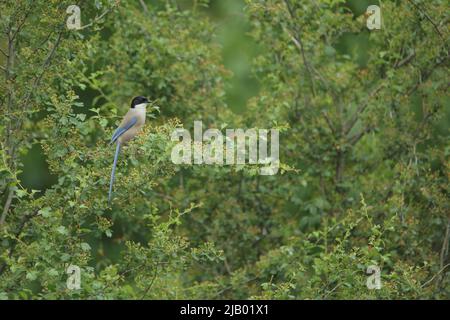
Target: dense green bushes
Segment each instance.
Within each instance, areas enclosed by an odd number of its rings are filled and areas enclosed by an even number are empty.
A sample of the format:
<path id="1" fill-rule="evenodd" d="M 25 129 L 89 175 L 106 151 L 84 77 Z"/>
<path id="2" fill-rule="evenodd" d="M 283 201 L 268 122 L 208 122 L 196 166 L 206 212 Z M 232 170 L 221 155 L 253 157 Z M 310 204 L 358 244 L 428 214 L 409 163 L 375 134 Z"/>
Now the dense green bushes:
<path id="1" fill-rule="evenodd" d="M 444 1 L 382 1 L 383 29 L 369 32 L 359 11 L 344 1 L 248 0 L 242 13 L 251 28 L 247 36 L 259 46 L 251 63 L 252 76 L 260 90 L 240 113 L 232 113 L 226 102 L 226 89 L 232 75 L 222 64 L 221 48 L 215 35 L 217 26 L 208 16 L 208 1 L 100 1 L 80 3 L 83 30 L 67 30 L 65 10 L 72 1 L 22 1 L 0 3 L 1 30 L 7 35 L 0 39 L 0 63 L 4 68 L 0 91 L 2 137 L 0 175 L 2 214 L 0 253 L 0 298 L 17 299 L 87 298 L 92 299 L 230 298 L 298 299 L 449 298 L 449 135 L 450 112 L 448 94 L 448 9 Z M 194 120 L 202 120 L 205 126 L 217 128 L 279 128 L 282 169 L 277 176 L 258 176 L 250 166 L 180 166 L 172 164 L 170 133 L 180 125 L 191 130 Z M 120 158 L 112 208 L 106 202 L 113 151 L 107 142 L 133 96 L 142 94 L 152 97 L 160 110 L 136 140 L 124 148 Z M 35 144 L 41 147 L 56 183 L 41 191 L 30 190 L 21 180 L 24 156 Z M 81 267 L 81 290 L 69 290 L 66 286 L 68 265 Z M 366 268 L 372 265 L 381 267 L 381 290 L 368 290 Z"/>

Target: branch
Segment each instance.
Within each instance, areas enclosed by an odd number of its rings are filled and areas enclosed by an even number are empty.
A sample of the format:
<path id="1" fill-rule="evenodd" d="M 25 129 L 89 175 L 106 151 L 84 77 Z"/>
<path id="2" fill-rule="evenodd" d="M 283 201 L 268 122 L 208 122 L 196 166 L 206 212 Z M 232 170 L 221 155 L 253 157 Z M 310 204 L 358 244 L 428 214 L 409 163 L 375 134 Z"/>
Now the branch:
<path id="1" fill-rule="evenodd" d="M 421 83 L 422 83 L 428 79 L 438 67 L 446 62 L 450 55 L 448 55 L 433 65 L 430 70 L 426 71 L 419 81 L 411 88 L 408 91 L 406 95 L 408 96 L 410 95 L 417 90 Z"/>
<path id="2" fill-rule="evenodd" d="M 9 56 L 7 53 L 3 51 L 4 50 L 0 48 L 0 53 L 2 53 L 7 59 Z"/>
<path id="3" fill-rule="evenodd" d="M 225 292 L 233 288 L 233 286 L 228 286 L 217 292 L 212 296 L 213 299 L 219 296 Z M 246 284 L 259 278 L 259 276 L 255 276 L 246 280 L 242 283 L 240 284 Z"/>
<path id="4" fill-rule="evenodd" d="M 443 267 L 445 260 L 448 254 L 449 243 L 450 231 L 450 220 L 449 218 L 446 228 L 446 230 L 440 254 L 440 264 L 441 268 Z"/>
<path id="5" fill-rule="evenodd" d="M 338 283 L 334 288 L 329 291 L 325 293 L 322 299 L 326 299 L 327 297 L 335 291 L 341 286 L 345 283 Z"/>
<path id="6" fill-rule="evenodd" d="M 395 69 L 399 68 L 407 64 L 412 61 L 412 60 L 416 55 L 415 51 L 414 51 L 402 60 L 400 61 L 395 63 L 394 68 Z"/>
<path id="7" fill-rule="evenodd" d="M 383 88 L 384 84 L 383 82 L 382 82 L 374 89 L 358 107 L 356 112 L 353 114 L 352 118 L 349 123 L 347 123 L 344 127 L 344 134 L 348 134 L 356 123 L 360 114 L 364 112 L 368 106 L 369 103 L 371 99 L 378 95 L 379 91 Z M 415 57 L 416 55 L 415 51 L 413 51 L 406 57 L 400 61 L 395 63 L 393 67 L 395 69 L 399 69 L 399 68 L 404 66 L 411 62 Z"/>
<path id="8" fill-rule="evenodd" d="M 337 190 L 338 190 L 338 186 L 342 180 L 343 173 L 344 169 L 345 161 L 345 154 L 341 146 L 341 148 L 336 150 L 336 156 L 337 162 L 336 160 L 335 175 L 335 185 Z"/>
<path id="9" fill-rule="evenodd" d="M 355 145 L 365 134 L 370 132 L 372 129 L 371 127 L 367 127 L 367 128 L 363 130 L 357 134 L 352 136 L 353 137 L 349 137 L 347 141 L 350 144 Z"/>
<path id="10" fill-rule="evenodd" d="M 44 48 L 44 46 L 50 38 L 51 36 L 54 32 L 54 30 L 51 30 L 44 40 L 37 46 L 36 47 L 33 51 L 33 55 L 34 54 L 39 50 L 43 48 Z"/>
<path id="11" fill-rule="evenodd" d="M 307 70 L 311 83 L 311 89 L 313 96 L 316 96 L 316 91 L 314 79 L 315 74 L 325 88 L 333 97 L 336 101 L 339 98 L 334 89 L 330 87 L 327 81 L 319 71 L 315 68 L 313 64 L 310 63 L 306 56 L 304 45 L 302 39 L 300 30 L 294 26 L 293 30 L 295 34 L 293 35 L 289 32 L 285 26 L 281 25 L 284 30 L 289 36 L 302 57 L 303 62 Z M 290 3 L 288 0 L 284 0 L 290 16 L 295 21 L 295 16 Z"/>
<path id="12" fill-rule="evenodd" d="M 33 11 L 34 7 L 32 5 L 30 9 L 30 10 L 27 11 L 23 19 L 20 23 L 18 27 L 17 26 L 17 30 L 13 33 L 11 39 L 10 37 L 10 41 L 13 41 L 19 33 L 24 25 L 30 13 Z"/>
<path id="13" fill-rule="evenodd" d="M 144 1 L 143 0 L 139 0 L 142 7 L 145 13 L 147 14 L 149 13 L 148 8 Z"/>
<path id="14" fill-rule="evenodd" d="M 37 210 L 32 213 L 26 216 L 19 227 L 18 231 L 16 232 L 14 237 L 16 240 L 11 246 L 11 248 L 8 255 L 8 258 L 11 258 L 15 250 L 16 246 L 18 242 L 17 239 L 20 235 L 28 222 L 36 216 L 38 216 L 37 215 L 39 211 Z M 7 264 L 6 260 L 0 268 L 0 276 L 4 272 L 7 265 Z"/>
<path id="15" fill-rule="evenodd" d="M 446 42 L 443 36 L 435 22 L 432 19 L 425 10 L 421 9 L 418 4 L 417 4 L 412 0 L 408 0 L 408 2 L 412 4 L 418 11 L 424 15 L 427 20 L 431 23 L 439 36 L 444 43 L 444 47 L 446 43 Z"/>
<path id="16" fill-rule="evenodd" d="M 88 24 L 83 26 L 76 30 L 83 30 L 89 27 L 90 27 L 96 23 L 109 13 L 115 6 L 114 4 L 112 7 L 105 10 L 100 16 L 96 16 L 96 18 Z"/>
<path id="17" fill-rule="evenodd" d="M 384 87 L 384 81 L 375 88 L 357 108 L 356 112 L 353 115 L 351 119 L 344 127 L 344 134 L 348 134 L 356 123 L 360 114 L 362 114 L 366 109 L 371 99 L 378 95 L 379 91 Z M 406 57 L 400 61 L 395 63 L 393 67 L 395 70 L 408 64 L 414 59 L 416 55 L 415 50 Z M 386 79 L 381 79 L 384 80 Z"/>
<path id="18" fill-rule="evenodd" d="M 141 298 L 142 301 L 150 290 L 154 283 L 154 281 L 155 281 L 158 274 L 158 265 L 156 265 L 155 268 L 155 272 L 153 277 L 149 285 L 145 290 Z"/>
<path id="19" fill-rule="evenodd" d="M 7 214 L 11 205 L 14 194 L 14 190 L 13 187 L 10 187 L 6 202 L 5 203 L 2 214 L 0 218 L 0 226 L 4 224 L 6 217 Z"/>
<path id="20" fill-rule="evenodd" d="M 53 58 L 54 54 L 60 43 L 62 37 L 63 29 L 61 29 L 60 33 L 59 31 L 58 37 L 51 51 L 44 62 L 42 66 L 43 69 L 39 76 L 36 78 L 31 88 L 27 94 L 24 99 L 24 104 L 28 103 L 29 100 L 31 96 L 36 89 L 39 85 L 42 78 L 45 72 L 49 66 Z"/>
<path id="21" fill-rule="evenodd" d="M 327 124 L 334 135 L 336 132 L 336 131 L 330 119 L 325 111 L 323 112 L 322 113 L 325 119 Z"/>
<path id="22" fill-rule="evenodd" d="M 361 114 L 365 111 L 368 106 L 371 99 L 375 97 L 383 87 L 385 83 L 382 83 L 377 86 L 372 91 L 366 98 L 357 108 L 351 119 L 348 123 L 344 125 L 344 134 L 348 134 L 356 123 L 360 114 Z"/>
<path id="23" fill-rule="evenodd" d="M 431 279 L 427 281 L 423 284 L 422 283 L 421 288 L 425 287 L 426 286 L 430 283 L 441 273 L 448 267 L 450 266 L 450 263 L 446 265 L 437 272 Z"/>
<path id="24" fill-rule="evenodd" d="M 311 89 L 313 96 L 316 96 L 314 79 L 313 78 L 311 68 L 307 59 L 302 41 L 301 35 L 300 31 L 296 28 L 294 28 L 295 35 L 290 35 L 292 40 L 297 48 L 301 54 L 303 61 L 304 64 L 307 70 L 311 83 Z M 289 13 L 291 19 L 295 20 L 295 16 L 291 6 L 288 0 L 284 0 L 285 3 Z"/>

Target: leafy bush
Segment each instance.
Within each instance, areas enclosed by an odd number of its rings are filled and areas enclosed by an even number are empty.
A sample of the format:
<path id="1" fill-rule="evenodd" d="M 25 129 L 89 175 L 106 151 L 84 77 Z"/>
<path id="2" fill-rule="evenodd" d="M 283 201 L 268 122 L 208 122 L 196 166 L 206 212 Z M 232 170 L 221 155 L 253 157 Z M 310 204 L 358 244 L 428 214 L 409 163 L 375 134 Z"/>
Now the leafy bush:
<path id="1" fill-rule="evenodd" d="M 0 298 L 9 299 L 367 299 L 449 299 L 449 170 L 450 166 L 448 76 L 448 10 L 446 1 L 382 1 L 383 30 L 368 32 L 356 1 L 246 0 L 242 14 L 248 25 L 242 41 L 253 41 L 258 47 L 251 62 L 251 78 L 258 83 L 258 93 L 249 99 L 245 109 L 235 113 L 227 103 L 227 89 L 234 76 L 223 65 L 216 21 L 209 15 L 218 3 L 211 1 L 122 1 L 102 0 L 80 3 L 83 30 L 67 30 L 65 11 L 72 1 L 18 1 L 0 2 L 0 63 L 3 76 L 0 87 L 1 120 L 0 179 L 1 200 L 0 223 Z M 191 130 L 194 120 L 202 120 L 206 126 L 216 128 L 280 128 L 281 170 L 277 176 L 259 176 L 251 166 L 179 166 L 171 163 L 171 131 L 182 126 Z M 112 206 L 106 200 L 113 153 L 108 141 L 134 95 L 149 95 L 160 109 L 138 137 L 121 151 Z M 24 167 L 24 160 L 35 147 L 43 152 L 53 182 L 35 191 L 23 182 L 34 168 Z M 366 269 L 373 264 L 381 268 L 381 290 L 368 290 Z M 66 285 L 68 265 L 81 267 L 81 289 L 70 291 Z"/>

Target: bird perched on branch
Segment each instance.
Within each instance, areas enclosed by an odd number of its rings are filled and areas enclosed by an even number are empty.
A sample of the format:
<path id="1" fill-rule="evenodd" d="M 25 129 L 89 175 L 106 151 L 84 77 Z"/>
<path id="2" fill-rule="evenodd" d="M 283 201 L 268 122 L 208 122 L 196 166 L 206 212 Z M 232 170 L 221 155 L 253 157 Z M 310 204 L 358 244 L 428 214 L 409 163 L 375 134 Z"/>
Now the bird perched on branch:
<path id="1" fill-rule="evenodd" d="M 109 191 L 108 198 L 108 203 L 111 204 L 112 192 L 113 186 L 117 161 L 120 151 L 121 146 L 129 141 L 135 137 L 139 132 L 145 124 L 146 116 L 146 108 L 150 101 L 146 97 L 140 96 L 134 97 L 131 103 L 131 107 L 124 117 L 120 125 L 116 130 L 113 135 L 110 144 L 117 143 L 111 175 Z"/>

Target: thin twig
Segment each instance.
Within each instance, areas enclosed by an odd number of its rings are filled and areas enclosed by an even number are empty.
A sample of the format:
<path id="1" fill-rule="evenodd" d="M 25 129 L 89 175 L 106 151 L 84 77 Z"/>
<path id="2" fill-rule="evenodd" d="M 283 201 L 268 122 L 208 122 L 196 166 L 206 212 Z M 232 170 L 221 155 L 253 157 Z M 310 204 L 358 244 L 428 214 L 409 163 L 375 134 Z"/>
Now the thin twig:
<path id="1" fill-rule="evenodd" d="M 407 64 L 414 58 L 416 54 L 414 50 L 412 53 L 411 53 L 406 57 L 402 60 L 397 63 L 395 63 L 394 68 L 399 68 Z"/>
<path id="2" fill-rule="evenodd" d="M 385 83 L 381 83 L 373 89 L 365 99 L 357 108 L 351 119 L 348 123 L 344 125 L 344 134 L 348 134 L 351 130 L 358 120 L 360 114 L 361 114 L 365 111 L 368 106 L 370 101 L 376 96 L 383 87 Z"/>
<path id="3" fill-rule="evenodd" d="M 406 95 L 409 96 L 417 90 L 421 84 L 422 83 L 428 79 L 440 65 L 445 63 L 448 59 L 450 56 L 450 55 L 448 55 L 433 65 L 430 70 L 424 72 L 424 73 L 420 80 L 412 87 L 407 91 Z"/>
<path id="4" fill-rule="evenodd" d="M 215 298 L 219 296 L 225 292 L 233 288 L 232 286 L 228 286 L 217 292 L 211 297 L 214 298 Z M 249 279 L 248 279 L 241 284 L 246 284 L 259 278 L 259 276 L 255 276 Z"/>
<path id="5" fill-rule="evenodd" d="M 29 10 L 26 13 L 23 19 L 20 23 L 16 30 L 12 35 L 11 39 L 9 40 L 13 41 L 19 33 L 23 27 L 25 23 L 25 22 L 30 14 L 34 9 L 34 8 L 32 5 Z"/>
<path id="6" fill-rule="evenodd" d="M 158 265 L 156 265 L 155 270 L 154 276 L 153 277 L 149 285 L 145 290 L 141 298 L 141 300 L 143 300 L 153 285 L 157 276 L 158 272 Z"/>
<path id="7" fill-rule="evenodd" d="M 352 136 L 348 138 L 348 143 L 354 145 L 367 133 L 368 133 L 373 129 L 369 127 L 368 127 L 357 134 Z"/>
<path id="8" fill-rule="evenodd" d="M 412 0 L 408 0 L 418 11 L 422 13 L 425 17 L 433 26 L 439 36 L 444 43 L 445 46 L 446 42 L 443 36 L 435 22 L 432 19 L 424 9 L 420 8 L 418 4 L 417 4 Z"/>
<path id="9" fill-rule="evenodd" d="M 27 104 L 31 96 L 39 85 L 42 78 L 45 73 L 46 69 L 50 66 L 50 64 L 59 45 L 62 37 L 63 30 L 62 28 L 58 35 L 56 42 L 51 51 L 44 62 L 43 63 L 42 67 L 42 71 L 39 75 L 35 80 L 26 96 L 25 96 L 23 104 Z"/>
<path id="10" fill-rule="evenodd" d="M 139 0 L 142 7 L 145 13 L 147 14 L 149 13 L 148 8 L 144 1 L 143 0 Z"/>
<path id="11" fill-rule="evenodd" d="M 51 36 L 54 32 L 54 30 L 51 30 L 44 40 L 37 46 L 36 47 L 33 51 L 33 53 L 36 53 L 38 50 L 42 49 L 47 42 L 49 40 Z"/>
<path id="12" fill-rule="evenodd" d="M 328 296 L 338 289 L 339 287 L 343 285 L 343 283 L 338 283 L 335 287 L 326 293 L 324 294 L 323 299 L 327 298 L 327 296 Z"/>
<path id="13" fill-rule="evenodd" d="M 351 119 L 348 123 L 344 125 L 344 134 L 348 134 L 354 126 L 358 120 L 360 114 L 364 112 L 368 106 L 370 101 L 377 95 L 383 87 L 385 78 L 381 83 L 373 89 L 363 102 L 358 106 L 356 111 L 353 115 Z M 409 54 L 409 55 L 399 62 L 395 63 L 393 67 L 394 69 L 398 69 L 406 65 L 412 61 L 416 57 L 415 51 Z"/>
<path id="14" fill-rule="evenodd" d="M 303 60 L 303 62 L 307 70 L 311 83 L 311 89 L 313 96 L 316 96 L 316 93 L 314 79 L 312 74 L 312 70 L 310 66 L 309 61 L 307 60 L 304 48 L 302 41 L 300 29 L 299 31 L 298 28 L 294 28 L 295 30 L 294 29 L 295 34 L 293 35 L 290 34 L 292 40 L 297 48 L 300 52 Z M 285 3 L 288 10 L 289 16 L 290 14 L 291 19 L 295 20 L 295 15 L 290 3 L 288 0 L 284 0 Z"/>
<path id="15" fill-rule="evenodd" d="M 79 30 L 83 30 L 89 27 L 90 27 L 96 23 L 109 13 L 114 7 L 113 5 L 111 8 L 109 8 L 103 12 L 100 16 L 97 17 L 92 21 L 88 24 L 85 25 L 77 29 L 79 32 Z"/>
<path id="16" fill-rule="evenodd" d="M 0 48 L 0 53 L 2 53 L 7 59 L 9 57 L 7 53 L 5 52 L 4 51 L 4 50 Z"/>
<path id="17" fill-rule="evenodd" d="M 433 281 L 434 279 L 448 267 L 450 266 L 450 263 L 446 265 L 442 268 L 430 279 L 423 284 L 422 283 L 421 288 L 423 288 Z"/>
<path id="18" fill-rule="evenodd" d="M 326 112 L 322 112 L 323 115 L 325 119 L 327 124 L 334 135 L 336 132 L 336 131 L 331 121 Z"/>

